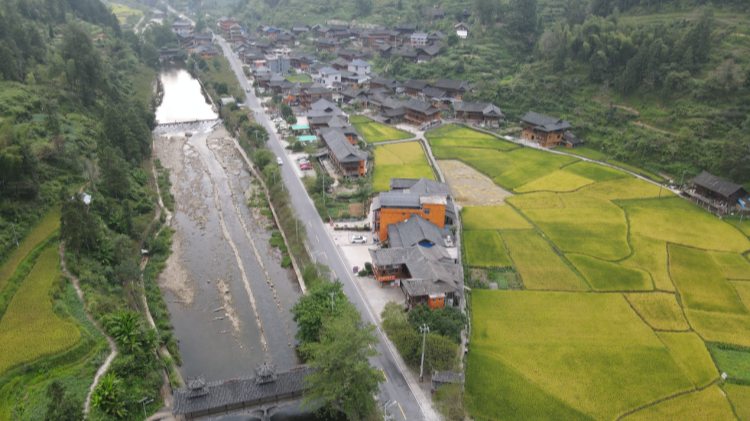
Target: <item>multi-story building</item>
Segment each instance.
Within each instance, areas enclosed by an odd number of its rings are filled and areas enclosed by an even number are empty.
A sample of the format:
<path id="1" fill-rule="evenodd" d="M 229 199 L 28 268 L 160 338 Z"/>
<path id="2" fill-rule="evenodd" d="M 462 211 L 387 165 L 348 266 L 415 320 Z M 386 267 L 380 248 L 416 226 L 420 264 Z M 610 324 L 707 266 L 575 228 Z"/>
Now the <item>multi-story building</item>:
<path id="1" fill-rule="evenodd" d="M 235 25 L 239 25 L 239 21 L 233 17 L 221 17 L 218 22 L 223 35 L 225 39 L 230 39 L 231 34 L 230 30 L 231 26 Z"/>
<path id="2" fill-rule="evenodd" d="M 552 147 L 561 145 L 563 141 L 563 133 L 572 126 L 566 120 L 548 116 L 530 111 L 521 118 L 521 122 L 524 126 L 522 133 L 522 137 L 528 140 L 539 143 L 540 146 L 547 147 Z"/>
<path id="3" fill-rule="evenodd" d="M 193 25 L 189 22 L 179 21 L 175 21 L 171 26 L 171 31 L 181 36 L 186 37 L 192 36 L 194 33 L 194 29 Z"/>
<path id="4" fill-rule="evenodd" d="M 410 35 L 410 43 L 411 45 L 420 46 L 425 46 L 427 43 L 428 36 L 426 33 L 422 32 L 416 32 Z"/>
<path id="5" fill-rule="evenodd" d="M 441 111 L 430 103 L 411 98 L 404 106 L 406 112 L 406 116 L 405 118 L 406 122 L 415 126 L 420 126 L 426 123 L 434 124 L 440 120 Z"/>
<path id="6" fill-rule="evenodd" d="M 360 177 L 365 176 L 366 172 L 367 158 L 367 153 L 358 149 L 353 145 L 350 142 L 344 134 L 336 130 L 332 130 L 322 135 L 322 139 L 329 152 L 329 156 L 336 167 L 344 177 Z"/>
<path id="7" fill-rule="evenodd" d="M 470 121 L 481 122 L 492 126 L 496 126 L 501 122 L 505 120 L 505 116 L 498 107 L 490 103 L 475 103 L 458 101 L 453 104 L 456 118 Z"/>
<path id="8" fill-rule="evenodd" d="M 438 78 L 434 85 L 435 88 L 443 90 L 449 93 L 452 97 L 460 100 L 465 93 L 470 92 L 473 88 L 471 84 L 467 81 L 460 80 L 446 79 Z"/>

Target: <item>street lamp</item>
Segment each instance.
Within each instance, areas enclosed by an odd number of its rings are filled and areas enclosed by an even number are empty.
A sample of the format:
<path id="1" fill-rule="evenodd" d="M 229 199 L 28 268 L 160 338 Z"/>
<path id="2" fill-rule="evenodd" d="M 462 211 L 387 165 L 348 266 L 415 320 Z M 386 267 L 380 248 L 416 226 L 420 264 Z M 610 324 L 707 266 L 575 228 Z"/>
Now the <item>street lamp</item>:
<path id="1" fill-rule="evenodd" d="M 144 397 L 139 401 L 137 402 L 142 403 L 142 405 L 144 413 L 144 417 L 148 417 L 146 416 L 145 405 L 146 405 L 154 401 L 154 399 L 149 399 L 148 397 Z"/>
<path id="2" fill-rule="evenodd" d="M 423 382 L 423 373 L 424 357 L 425 351 L 426 333 L 428 333 L 430 329 L 429 328 L 426 324 L 422 324 L 424 325 L 420 327 L 420 332 L 423 333 L 423 343 L 421 361 L 419 383 Z"/>
<path id="3" fill-rule="evenodd" d="M 390 400 L 384 404 L 383 409 L 383 417 L 384 421 L 391 421 L 395 418 L 393 416 L 389 414 L 387 410 L 392 406 L 398 403 L 396 402 L 398 401 L 393 401 L 391 402 Z"/>

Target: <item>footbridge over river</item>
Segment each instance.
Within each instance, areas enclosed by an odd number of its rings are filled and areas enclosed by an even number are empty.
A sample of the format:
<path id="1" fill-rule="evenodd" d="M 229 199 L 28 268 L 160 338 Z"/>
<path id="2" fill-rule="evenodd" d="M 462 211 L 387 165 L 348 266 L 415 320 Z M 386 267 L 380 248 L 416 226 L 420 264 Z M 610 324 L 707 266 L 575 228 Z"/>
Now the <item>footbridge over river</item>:
<path id="1" fill-rule="evenodd" d="M 221 119 L 210 119 L 206 120 L 179 121 L 160 123 L 156 126 L 153 132 L 159 134 L 168 132 L 191 131 L 196 131 L 214 127 L 222 121 Z"/>
<path id="2" fill-rule="evenodd" d="M 178 420 L 196 420 L 207 419 L 212 416 L 230 414 L 243 414 L 264 421 L 269 421 L 271 416 L 287 405 L 299 401 L 305 388 L 304 378 L 315 370 L 305 365 L 276 373 L 276 365 L 264 364 L 255 368 L 255 376 L 221 381 L 207 382 L 201 377 L 188 381 L 187 387 L 178 389 L 174 393 L 173 413 Z"/>

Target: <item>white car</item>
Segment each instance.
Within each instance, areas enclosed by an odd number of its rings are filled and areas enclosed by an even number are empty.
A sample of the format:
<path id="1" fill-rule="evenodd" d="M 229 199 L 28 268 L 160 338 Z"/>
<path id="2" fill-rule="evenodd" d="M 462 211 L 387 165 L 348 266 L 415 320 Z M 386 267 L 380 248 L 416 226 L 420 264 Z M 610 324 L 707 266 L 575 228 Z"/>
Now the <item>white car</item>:
<path id="1" fill-rule="evenodd" d="M 366 236 L 353 236 L 351 239 L 351 244 L 366 244 L 367 240 Z"/>
<path id="2" fill-rule="evenodd" d="M 279 157 L 277 157 L 277 163 L 279 166 L 283 165 L 282 159 Z"/>

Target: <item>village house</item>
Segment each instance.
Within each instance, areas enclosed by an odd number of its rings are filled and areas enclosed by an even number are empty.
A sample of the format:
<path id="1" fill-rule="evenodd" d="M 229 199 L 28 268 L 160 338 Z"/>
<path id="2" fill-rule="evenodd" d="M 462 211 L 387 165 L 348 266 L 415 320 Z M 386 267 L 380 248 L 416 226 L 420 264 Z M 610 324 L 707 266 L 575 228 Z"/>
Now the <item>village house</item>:
<path id="1" fill-rule="evenodd" d="M 446 107 L 450 106 L 452 99 L 450 95 L 445 91 L 429 86 L 428 86 L 423 89 L 422 94 L 423 98 L 428 102 L 437 108 Z"/>
<path id="2" fill-rule="evenodd" d="M 317 74 L 313 75 L 313 80 L 327 87 L 331 87 L 341 82 L 341 71 L 334 69 L 330 67 L 324 67 L 319 70 Z"/>
<path id="3" fill-rule="evenodd" d="M 389 91 L 397 88 L 398 82 L 394 79 L 385 78 L 378 76 L 370 79 L 370 89 L 385 89 Z"/>
<path id="4" fill-rule="evenodd" d="M 324 144 L 329 152 L 329 156 L 339 172 L 345 177 L 360 177 L 365 176 L 366 172 L 367 158 L 367 153 L 358 149 L 352 145 L 345 135 L 335 129 L 326 133 L 321 136 Z"/>
<path id="5" fill-rule="evenodd" d="M 313 104 L 322 99 L 328 101 L 332 101 L 332 91 L 319 83 L 311 82 L 301 83 L 298 99 L 299 106 L 303 108 L 311 109 Z"/>
<path id="6" fill-rule="evenodd" d="M 418 245 L 413 247 L 399 248 L 369 249 L 372 260 L 372 266 L 375 277 L 382 287 L 386 286 L 400 287 L 405 296 L 408 309 L 412 309 L 419 305 L 426 305 L 433 309 L 459 305 L 461 296 L 461 274 L 460 265 L 455 264 L 444 248 L 440 246 L 424 247 Z"/>
<path id="7" fill-rule="evenodd" d="M 359 59 L 349 62 L 347 70 L 358 75 L 368 75 L 371 69 L 371 65 L 369 62 Z"/>
<path id="8" fill-rule="evenodd" d="M 343 58 L 339 57 L 331 62 L 331 67 L 332 67 L 337 70 L 347 70 L 348 68 L 349 62 Z"/>
<path id="9" fill-rule="evenodd" d="M 432 44 L 441 42 L 446 36 L 440 31 L 438 30 L 428 35 L 427 40 L 428 43 Z"/>
<path id="10" fill-rule="evenodd" d="M 362 52 L 357 50 L 342 48 L 336 51 L 336 52 L 339 57 L 349 62 L 359 59 L 363 59 L 366 55 Z"/>
<path id="11" fill-rule="evenodd" d="M 315 55 L 309 53 L 299 52 L 291 52 L 289 55 L 290 67 L 306 72 L 311 64 L 317 62 Z"/>
<path id="12" fill-rule="evenodd" d="M 407 94 L 413 97 L 417 97 L 421 96 L 422 92 L 425 87 L 429 86 L 428 82 L 421 81 L 413 79 L 409 79 L 403 85 Z"/>
<path id="13" fill-rule="evenodd" d="M 242 33 L 242 28 L 238 25 L 232 25 L 230 28 L 230 40 L 235 44 L 240 42 L 243 40 Z"/>
<path id="14" fill-rule="evenodd" d="M 277 34 L 272 43 L 276 46 L 291 46 L 295 45 L 296 41 L 295 36 L 291 33 L 285 31 L 285 32 Z"/>
<path id="15" fill-rule="evenodd" d="M 317 132 L 322 136 L 331 131 L 336 131 L 343 134 L 349 141 L 353 145 L 357 145 L 359 140 L 360 140 L 358 131 L 355 127 L 349 124 L 347 124 L 342 127 L 323 127 L 319 128 Z"/>
<path id="16" fill-rule="evenodd" d="M 434 87 L 445 91 L 453 97 L 461 101 L 463 95 L 468 92 L 470 92 L 473 88 L 469 82 L 449 79 L 444 79 L 440 78 L 435 82 Z"/>
<path id="17" fill-rule="evenodd" d="M 445 17 L 445 12 L 441 9 L 430 9 L 426 14 L 428 19 L 435 20 L 443 20 Z"/>
<path id="18" fill-rule="evenodd" d="M 317 39 L 317 51 L 326 51 L 333 52 L 341 45 L 341 41 L 335 39 L 322 37 Z"/>
<path id="19" fill-rule="evenodd" d="M 738 200 L 746 198 L 748 193 L 741 185 L 730 182 L 704 171 L 692 180 L 694 189 L 694 193 L 708 199 L 716 201 L 723 205 L 734 206 L 738 204 Z"/>
<path id="20" fill-rule="evenodd" d="M 428 36 L 426 33 L 422 32 L 414 32 L 410 37 L 410 44 L 416 46 L 424 46 L 427 44 L 427 40 Z"/>
<path id="21" fill-rule="evenodd" d="M 171 25 L 171 29 L 175 34 L 186 37 L 193 36 L 194 32 L 194 27 L 190 22 L 180 21 L 176 21 Z"/>
<path id="22" fill-rule="evenodd" d="M 566 148 L 574 148 L 582 146 L 584 143 L 584 141 L 576 136 L 571 132 L 570 131 L 566 131 L 563 135 L 563 143 L 565 144 Z"/>
<path id="23" fill-rule="evenodd" d="M 311 28 L 311 32 L 316 36 L 319 37 L 325 37 L 325 34 L 331 29 L 328 27 L 323 25 L 317 24 Z"/>
<path id="24" fill-rule="evenodd" d="M 475 103 L 458 101 L 453 104 L 455 113 L 455 118 L 474 122 L 478 122 L 492 126 L 497 126 L 505 120 L 505 116 L 498 107 L 490 103 Z"/>
<path id="25" fill-rule="evenodd" d="M 469 27 L 466 23 L 462 22 L 459 23 L 454 25 L 454 29 L 459 38 L 464 39 L 468 38 Z"/>
<path id="26" fill-rule="evenodd" d="M 230 39 L 231 32 L 230 31 L 231 26 L 235 25 L 239 25 L 239 21 L 233 17 L 221 17 L 218 22 L 223 35 L 225 39 Z"/>
<path id="27" fill-rule="evenodd" d="M 565 120 L 552 117 L 530 111 L 520 119 L 523 126 L 522 137 L 530 141 L 536 142 L 543 147 L 551 147 L 558 146 L 563 142 L 562 137 L 564 132 L 572 126 Z"/>
<path id="28" fill-rule="evenodd" d="M 311 31 L 311 27 L 305 24 L 294 24 L 291 29 L 291 31 L 295 36 L 299 36 L 301 34 L 305 34 Z"/>
<path id="29" fill-rule="evenodd" d="M 454 384 L 459 384 L 462 391 L 463 390 L 465 381 L 465 375 L 463 372 L 443 371 L 441 372 L 437 371 L 432 374 L 431 381 L 431 393 L 435 393 L 443 386 Z"/>
<path id="30" fill-rule="evenodd" d="M 204 59 L 213 58 L 221 55 L 221 53 L 214 45 L 211 44 L 207 45 L 199 45 L 193 48 L 190 52 L 191 54 L 193 53 L 199 56 Z"/>
<path id="31" fill-rule="evenodd" d="M 379 241 L 384 242 L 388 241 L 388 225 L 395 224 L 405 221 L 415 214 L 441 228 L 452 225 L 456 219 L 456 213 L 448 184 L 426 179 L 408 179 L 392 178 L 390 182 L 390 191 L 380 193 L 372 202 L 373 219 L 372 224 L 373 232 L 378 235 Z"/>
<path id="32" fill-rule="evenodd" d="M 415 99 L 410 99 L 404 106 L 406 112 L 405 121 L 409 124 L 416 126 L 420 126 L 426 123 L 434 124 L 440 121 L 440 110 L 429 103 Z"/>
<path id="33" fill-rule="evenodd" d="M 410 35 L 415 32 L 416 32 L 417 28 L 418 27 L 414 24 L 402 23 L 397 23 L 394 28 L 394 30 L 399 32 L 402 35 Z"/>

